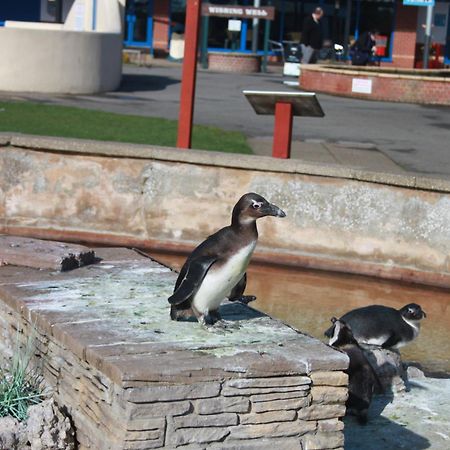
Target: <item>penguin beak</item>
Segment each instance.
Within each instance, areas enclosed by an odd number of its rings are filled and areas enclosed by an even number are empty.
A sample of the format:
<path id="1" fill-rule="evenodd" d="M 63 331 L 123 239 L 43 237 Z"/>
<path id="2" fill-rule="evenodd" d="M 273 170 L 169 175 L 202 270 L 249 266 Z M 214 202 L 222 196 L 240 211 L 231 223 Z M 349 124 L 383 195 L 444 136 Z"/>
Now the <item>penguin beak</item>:
<path id="1" fill-rule="evenodd" d="M 425 311 L 422 310 L 423 318 L 426 318 L 427 316 L 425 312 Z"/>
<path id="2" fill-rule="evenodd" d="M 276 205 L 268 203 L 269 204 L 265 205 L 261 208 L 264 215 L 279 217 L 284 218 L 282 217 L 286 217 L 286 213 L 278 207 Z"/>

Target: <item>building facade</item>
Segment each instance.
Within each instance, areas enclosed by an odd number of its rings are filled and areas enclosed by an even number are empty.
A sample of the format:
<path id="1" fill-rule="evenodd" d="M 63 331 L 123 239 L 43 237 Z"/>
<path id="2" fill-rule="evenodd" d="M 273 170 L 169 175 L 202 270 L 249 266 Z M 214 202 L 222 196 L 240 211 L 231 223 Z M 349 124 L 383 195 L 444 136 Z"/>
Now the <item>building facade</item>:
<path id="1" fill-rule="evenodd" d="M 338 44 L 347 45 L 361 33 L 370 29 L 377 30 L 381 40 L 380 55 L 382 65 L 401 67 L 421 67 L 424 39 L 424 26 L 426 18 L 426 8 L 415 6 L 405 6 L 402 0 L 319 0 L 315 2 L 296 0 L 261 0 L 261 6 L 271 5 L 275 7 L 275 20 L 271 22 L 270 39 L 276 41 L 296 41 L 300 39 L 303 20 L 318 4 L 325 10 L 322 25 L 326 45 Z M 123 33 L 125 46 L 144 49 L 150 52 L 157 51 L 168 52 L 172 33 L 183 33 L 185 17 L 186 0 L 126 0 Z M 74 0 L 3 0 L 0 4 L 0 22 L 7 20 L 64 21 Z M 240 32 L 230 31 L 228 18 L 211 16 L 208 29 L 208 49 L 216 51 L 238 50 L 244 52 L 251 52 L 253 19 L 243 19 L 240 28 Z M 450 25 L 449 14 L 450 0 L 441 0 L 436 2 L 433 15 L 432 46 L 430 66 L 438 68 L 450 64 Z M 225 5 L 253 5 L 253 0 L 210 0 L 210 3 Z M 257 47 L 260 52 L 263 48 L 263 26 L 259 26 Z M 90 0 L 93 6 L 96 0 Z"/>

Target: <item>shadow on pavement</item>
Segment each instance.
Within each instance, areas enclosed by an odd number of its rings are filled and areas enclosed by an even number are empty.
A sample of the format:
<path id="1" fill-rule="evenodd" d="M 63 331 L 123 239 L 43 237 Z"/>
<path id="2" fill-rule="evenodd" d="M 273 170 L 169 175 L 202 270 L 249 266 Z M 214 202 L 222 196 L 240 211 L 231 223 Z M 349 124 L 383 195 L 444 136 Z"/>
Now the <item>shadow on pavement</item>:
<path id="1" fill-rule="evenodd" d="M 125 92 L 148 91 L 156 91 L 165 90 L 167 86 L 180 83 L 180 80 L 174 78 L 163 76 L 156 75 L 136 74 L 123 74 L 121 84 L 119 88 L 116 92 Z"/>
<path id="2" fill-rule="evenodd" d="M 397 450 L 401 449 L 418 450 L 431 448 L 431 444 L 429 440 L 411 431 L 401 424 L 395 422 L 383 416 L 379 416 L 374 418 L 370 418 L 368 424 L 364 426 L 358 424 L 355 418 L 351 417 L 346 417 L 344 421 L 345 423 L 344 433 L 345 437 L 345 450 Z"/>
<path id="3" fill-rule="evenodd" d="M 369 420 L 367 425 L 360 425 L 354 416 L 346 416 L 344 420 L 345 426 L 344 430 L 346 450 L 377 450 L 381 449 L 386 450 L 398 450 L 403 448 L 411 450 L 418 450 L 431 448 L 431 444 L 428 439 L 410 430 L 411 424 L 407 423 L 402 423 L 402 418 L 394 413 L 389 418 L 382 414 L 387 405 L 395 400 L 393 393 L 386 393 L 388 394 L 375 396 L 371 404 L 369 412 Z M 409 385 L 410 389 L 427 389 L 418 384 L 410 381 Z"/>

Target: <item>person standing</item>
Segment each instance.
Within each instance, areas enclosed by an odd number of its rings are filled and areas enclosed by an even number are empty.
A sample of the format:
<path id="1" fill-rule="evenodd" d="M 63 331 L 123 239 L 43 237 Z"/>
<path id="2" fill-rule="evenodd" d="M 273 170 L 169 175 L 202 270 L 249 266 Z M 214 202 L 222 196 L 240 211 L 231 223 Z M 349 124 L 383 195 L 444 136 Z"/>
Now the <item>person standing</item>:
<path id="1" fill-rule="evenodd" d="M 351 48 L 351 55 L 352 65 L 361 66 L 365 66 L 371 63 L 374 55 L 376 51 L 376 31 L 367 31 L 360 34 L 358 38 Z"/>
<path id="2" fill-rule="evenodd" d="M 301 64 L 315 63 L 317 60 L 319 51 L 322 47 L 323 41 L 323 36 L 322 27 L 320 21 L 324 13 L 322 8 L 316 7 L 311 15 L 306 17 L 303 23 L 301 42 L 302 52 L 302 57 Z"/>

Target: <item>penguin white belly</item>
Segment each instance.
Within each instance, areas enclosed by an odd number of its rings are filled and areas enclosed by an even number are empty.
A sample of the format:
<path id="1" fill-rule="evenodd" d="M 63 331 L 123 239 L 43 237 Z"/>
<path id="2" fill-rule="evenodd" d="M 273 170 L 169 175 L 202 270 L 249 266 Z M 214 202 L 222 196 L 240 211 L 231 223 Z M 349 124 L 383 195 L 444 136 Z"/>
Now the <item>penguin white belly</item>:
<path id="1" fill-rule="evenodd" d="M 241 279 L 246 271 L 250 258 L 256 245 L 256 241 L 240 250 L 225 262 L 226 263 L 217 268 L 213 265 L 203 280 L 200 287 L 195 295 L 193 299 L 193 305 L 197 311 L 203 314 L 208 314 L 210 310 L 215 311 L 224 299 L 230 295 L 231 291 Z"/>
<path id="2" fill-rule="evenodd" d="M 384 336 L 380 336 L 376 338 L 360 339 L 360 343 L 361 342 L 365 344 L 377 346 L 382 346 L 389 338 L 388 334 Z"/>

